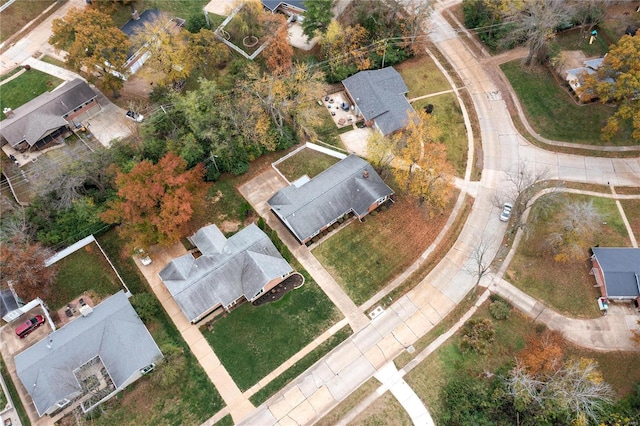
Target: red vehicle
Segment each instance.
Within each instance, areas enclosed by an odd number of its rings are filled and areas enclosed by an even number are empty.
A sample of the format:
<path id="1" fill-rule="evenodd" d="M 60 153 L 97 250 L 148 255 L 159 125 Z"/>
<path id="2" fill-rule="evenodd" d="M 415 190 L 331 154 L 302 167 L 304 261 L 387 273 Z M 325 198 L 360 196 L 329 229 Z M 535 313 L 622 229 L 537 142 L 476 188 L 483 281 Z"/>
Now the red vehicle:
<path id="1" fill-rule="evenodd" d="M 34 330 L 40 326 L 45 322 L 43 315 L 36 315 L 17 327 L 16 327 L 15 331 L 17 336 L 24 338 Z"/>

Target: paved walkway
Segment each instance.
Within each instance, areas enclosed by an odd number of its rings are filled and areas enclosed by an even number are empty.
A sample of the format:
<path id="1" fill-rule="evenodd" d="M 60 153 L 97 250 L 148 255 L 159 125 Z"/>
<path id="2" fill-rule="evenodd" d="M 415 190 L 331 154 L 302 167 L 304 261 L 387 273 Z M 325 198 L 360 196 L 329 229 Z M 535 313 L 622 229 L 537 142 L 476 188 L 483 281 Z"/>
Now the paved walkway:
<path id="1" fill-rule="evenodd" d="M 396 368 L 394 362 L 389 362 L 379 369 L 374 377 L 383 384 L 379 392 L 383 393 L 388 389 L 392 394 L 405 409 L 410 417 L 414 425 L 420 425 L 435 426 L 429 412 L 420 399 L 410 386 L 405 382 L 400 373 Z"/>
<path id="2" fill-rule="evenodd" d="M 174 323 L 203 369 L 218 391 L 227 406 L 226 410 L 216 414 L 217 421 L 229 412 L 236 423 L 247 415 L 255 408 L 242 393 L 215 354 L 213 350 L 196 325 L 191 324 L 187 319 L 159 277 L 159 272 L 173 259 L 186 254 L 183 244 L 179 243 L 167 249 L 152 248 L 149 253 L 154 262 L 147 266 L 142 265 L 137 258 L 136 263 L 150 285 L 153 291 L 169 316 Z"/>

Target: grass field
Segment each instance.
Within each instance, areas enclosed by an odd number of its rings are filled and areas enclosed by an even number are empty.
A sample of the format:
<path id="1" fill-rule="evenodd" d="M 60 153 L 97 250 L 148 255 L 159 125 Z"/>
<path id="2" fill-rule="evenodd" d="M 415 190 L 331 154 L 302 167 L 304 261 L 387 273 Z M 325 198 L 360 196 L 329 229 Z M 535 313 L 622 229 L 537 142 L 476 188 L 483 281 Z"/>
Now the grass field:
<path id="1" fill-rule="evenodd" d="M 583 262 L 561 263 L 553 260 L 553 254 L 546 249 L 547 228 L 554 221 L 562 200 L 571 201 L 585 201 L 590 198 L 574 194 L 561 194 L 547 218 L 541 218 L 531 226 L 531 234 L 528 240 L 521 242 L 507 272 L 507 279 L 522 290 L 556 310 L 568 316 L 594 318 L 601 315 L 595 299 L 601 294 L 595 286 L 594 278 L 589 273 L 591 266 L 586 250 Z M 602 198 L 591 198 L 606 223 L 599 232 L 594 235 L 594 241 L 602 246 L 629 246 L 630 242 L 620 215 L 613 200 Z"/>
<path id="2" fill-rule="evenodd" d="M 437 215 L 430 219 L 424 210 L 400 194 L 390 208 L 375 215 L 369 215 L 364 222 L 354 221 L 313 249 L 313 253 L 358 306 L 366 301 L 415 260 L 434 240 L 447 219 L 447 214 Z"/>
<path id="3" fill-rule="evenodd" d="M 451 87 L 446 79 L 429 56 L 424 55 L 418 57 L 412 58 L 394 67 L 401 75 L 409 91 L 406 96 L 409 99 L 451 89 Z"/>
<path id="4" fill-rule="evenodd" d="M 52 4 L 57 0 L 17 0 L 5 10 L 0 13 L 0 19 L 2 23 L 0 26 L 0 42 L 4 41 L 12 35 L 18 32 L 23 27 L 39 15 Z"/>
<path id="5" fill-rule="evenodd" d="M 305 276 L 305 284 L 300 288 L 289 292 L 279 301 L 256 307 L 248 303 L 244 304 L 229 314 L 203 329 L 203 334 L 220 360 L 241 390 L 246 390 L 284 362 L 341 318 L 340 313 L 309 275 L 292 262 L 292 266 Z"/>
<path id="6" fill-rule="evenodd" d="M 316 176 L 340 160 L 337 158 L 308 148 L 300 151 L 291 157 L 280 163 L 276 166 L 281 173 L 291 182 L 305 175 L 311 178 Z"/>
<path id="7" fill-rule="evenodd" d="M 87 290 L 100 299 L 113 295 L 120 290 L 124 290 L 123 286 L 95 243 L 92 243 L 55 263 L 60 268 L 51 294 L 46 301 L 53 310 L 59 309 Z"/>
<path id="8" fill-rule="evenodd" d="M 580 29 L 573 29 L 561 32 L 560 32 L 555 39 L 556 44 L 557 43 L 561 50 L 582 50 L 587 58 L 603 56 L 608 52 L 609 46 L 603 37 L 597 37 L 593 44 L 589 44 L 590 32 L 586 32 L 582 38 L 581 36 Z"/>
<path id="9" fill-rule="evenodd" d="M 628 221 L 636 238 L 636 240 L 640 240 L 640 200 L 619 200 L 622 206 Z"/>
<path id="10" fill-rule="evenodd" d="M 349 425 L 358 426 L 382 425 L 407 426 L 414 425 L 410 417 L 407 412 L 393 395 L 390 391 L 386 391 L 382 396 L 350 422 Z"/>
<path id="11" fill-rule="evenodd" d="M 64 81 L 34 69 L 31 69 L 18 77 L 2 85 L 0 89 L 2 94 L 0 101 L 0 112 L 6 107 L 15 109 L 45 92 L 53 90 Z M 3 112 L 1 115 L 2 119 L 6 118 Z"/>
<path id="12" fill-rule="evenodd" d="M 520 59 L 500 65 L 502 70 L 508 79 L 522 104 L 529 123 L 541 136 L 554 140 L 596 145 L 628 145 L 630 140 L 630 126 L 624 127 L 622 132 L 609 143 L 600 139 L 600 129 L 605 125 L 607 120 L 616 110 L 612 107 L 596 103 L 585 105 L 577 105 L 568 93 L 561 88 L 551 74 L 546 68 L 542 69 L 528 70 L 520 65 Z"/>
<path id="13" fill-rule="evenodd" d="M 413 106 L 416 111 L 422 109 L 429 104 L 434 105 L 433 115 L 435 118 L 435 124 L 441 132 L 437 140 L 447 146 L 447 159 L 455 168 L 458 177 L 464 177 L 466 168 L 468 149 L 467 133 L 462 113 L 455 94 L 449 93 L 439 95 L 414 102 Z"/>

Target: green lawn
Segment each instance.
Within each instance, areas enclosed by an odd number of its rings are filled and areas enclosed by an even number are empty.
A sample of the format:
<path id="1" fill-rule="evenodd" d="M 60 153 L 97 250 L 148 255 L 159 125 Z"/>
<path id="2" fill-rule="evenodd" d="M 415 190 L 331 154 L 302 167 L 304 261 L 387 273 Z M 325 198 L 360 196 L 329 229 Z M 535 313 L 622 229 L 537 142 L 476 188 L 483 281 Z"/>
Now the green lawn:
<path id="1" fill-rule="evenodd" d="M 375 215 L 369 214 L 364 222 L 354 221 L 345 226 L 328 239 L 313 249 L 313 254 L 332 275 L 354 302 L 359 305 L 365 302 L 396 276 L 406 269 L 434 240 L 446 219 L 446 215 L 438 215 L 430 219 L 427 214 L 413 203 L 402 196 L 398 196 L 395 204 Z"/>
<path id="2" fill-rule="evenodd" d="M 442 134 L 436 139 L 447 146 L 447 160 L 454 166 L 459 177 L 463 177 L 466 169 L 468 149 L 467 133 L 462 114 L 458 101 L 454 93 L 448 93 L 436 96 L 417 101 L 412 105 L 416 111 L 423 109 L 426 105 L 431 104 L 434 106 L 433 115 L 436 119 L 435 124 Z"/>
<path id="3" fill-rule="evenodd" d="M 620 202 L 634 234 L 636 240 L 640 240 L 640 200 L 620 200 Z"/>
<path id="4" fill-rule="evenodd" d="M 537 223 L 531 225 L 531 234 L 528 240 L 520 242 L 516 254 L 507 271 L 507 279 L 521 289 L 556 310 L 568 316 L 594 318 L 601 315 L 595 302 L 600 293 L 594 286 L 595 282 L 593 276 L 589 274 L 591 267 L 586 251 L 584 261 L 569 263 L 560 263 L 553 260 L 553 254 L 546 250 L 549 224 L 553 222 L 560 207 L 560 200 L 575 201 L 587 201 L 589 197 L 573 194 L 558 194 L 559 198 L 548 217 L 539 219 Z M 594 241 L 602 246 L 630 246 L 630 241 L 620 215 L 613 200 L 602 198 L 591 198 L 595 206 L 602 215 L 605 222 L 602 231 L 596 234 Z"/>
<path id="5" fill-rule="evenodd" d="M 346 326 L 337 332 L 324 342 L 322 343 L 312 351 L 290 367 L 284 372 L 256 393 L 250 398 L 251 402 L 257 407 L 282 388 L 309 368 L 352 334 L 350 326 Z"/>
<path id="6" fill-rule="evenodd" d="M 339 136 L 340 132 L 336 125 L 333 121 L 327 109 L 321 106 L 316 103 L 311 107 L 315 115 L 319 122 L 313 127 L 319 140 L 325 143 L 339 148 L 343 148 L 342 142 Z M 345 129 L 351 129 L 353 128 L 345 127 Z M 311 140 L 311 142 L 315 142 L 315 140 Z"/>
<path id="7" fill-rule="evenodd" d="M 279 301 L 256 307 L 248 303 L 242 305 L 237 309 L 209 326 L 203 327 L 203 334 L 220 360 L 241 390 L 246 390 L 279 366 L 341 318 L 340 313 L 309 275 L 292 261 L 292 266 L 305 276 L 305 284 L 300 288 L 289 292 Z"/>
<path id="8" fill-rule="evenodd" d="M 513 360 L 524 347 L 526 336 L 543 331 L 544 327 L 512 309 L 508 320 L 495 320 L 488 313 L 488 300 L 471 318 L 488 318 L 492 320 L 496 331 L 495 340 L 485 355 L 472 352 L 463 355 L 459 349 L 461 333 L 457 333 L 420 364 L 404 377 L 407 382 L 428 406 L 436 424 L 440 424 L 443 414 L 442 391 L 449 380 L 470 377 L 480 381 L 488 374 L 503 374 Z M 632 386 L 640 380 L 640 370 L 634 367 L 637 363 L 637 352 L 595 352 L 576 347 L 565 341 L 564 350 L 566 355 L 592 358 L 597 360 L 605 381 L 610 384 L 618 395 L 623 396 L 629 392 Z"/>
<path id="9" fill-rule="evenodd" d="M 278 170 L 291 182 L 305 175 L 312 178 L 339 161 L 339 159 L 312 149 L 305 148 L 291 157 L 283 161 L 277 165 Z"/>
<path id="10" fill-rule="evenodd" d="M 555 40 L 561 51 L 574 50 L 582 50 L 587 58 L 604 56 L 609 51 L 609 46 L 603 37 L 597 37 L 593 44 L 589 44 L 590 33 L 588 32 L 584 34 L 585 38 L 583 40 L 580 33 L 580 29 L 574 29 L 565 31 L 558 34 Z"/>
<path id="11" fill-rule="evenodd" d="M 53 57 L 48 55 L 44 55 L 40 60 L 46 63 L 52 64 L 62 68 L 66 68 L 66 64 L 62 61 Z"/>
<path id="12" fill-rule="evenodd" d="M 51 91 L 64 81 L 34 69 L 31 69 L 18 77 L 0 86 L 0 112 L 6 107 L 15 109 L 38 96 L 47 91 Z M 2 112 L 2 119 L 7 118 Z"/>
<path id="13" fill-rule="evenodd" d="M 531 70 L 522 67 L 520 59 L 500 65 L 502 70 L 508 79 L 522 104 L 530 124 L 543 137 L 555 140 L 595 145 L 628 145 L 630 140 L 630 126 L 624 129 L 621 134 L 608 143 L 600 139 L 600 129 L 605 125 L 607 120 L 616 110 L 612 107 L 596 103 L 585 105 L 577 105 L 566 91 L 562 89 L 551 74 L 546 68 Z"/>
<path id="14" fill-rule="evenodd" d="M 95 243 L 92 243 L 55 263 L 60 268 L 51 294 L 46 300 L 49 306 L 54 310 L 60 309 L 72 300 L 87 291 L 101 299 L 109 296 L 124 288 Z"/>
<path id="15" fill-rule="evenodd" d="M 101 406 L 105 410 L 97 410 L 91 424 L 98 425 L 128 424 L 133 425 L 143 424 L 156 425 L 200 424 L 223 408 L 224 404 L 216 389 L 190 351 L 176 327 L 157 301 L 152 294 L 150 299 L 155 302 L 156 310 L 152 319 L 144 322 L 166 357 L 168 345 L 177 348 L 177 353 L 172 355 L 170 364 L 179 373 L 173 383 L 158 384 L 159 374 L 165 366 L 161 365 L 152 374 L 128 387 L 125 391 Z M 118 237 L 116 231 L 113 229 L 98 237 L 99 242 L 134 295 L 133 301 L 135 305 L 136 298 L 151 292 L 134 262 L 125 249 L 123 243 Z"/>
<path id="16" fill-rule="evenodd" d="M 12 35 L 16 33 L 43 12 L 47 8 L 57 0 L 17 0 L 5 10 L 0 13 L 0 19 L 2 23 L 0 26 L 0 42 L 4 41 Z"/>
<path id="17" fill-rule="evenodd" d="M 401 75 L 409 90 L 407 97 L 409 99 L 451 89 L 446 77 L 442 74 L 433 61 L 429 56 L 425 55 L 410 59 L 400 64 L 394 66 Z"/>

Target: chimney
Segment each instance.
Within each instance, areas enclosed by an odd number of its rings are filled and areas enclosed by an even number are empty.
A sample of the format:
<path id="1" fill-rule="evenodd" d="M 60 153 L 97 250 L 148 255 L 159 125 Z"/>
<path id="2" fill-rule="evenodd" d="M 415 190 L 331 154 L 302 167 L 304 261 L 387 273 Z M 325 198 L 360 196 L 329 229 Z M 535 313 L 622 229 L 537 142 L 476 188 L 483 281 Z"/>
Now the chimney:
<path id="1" fill-rule="evenodd" d="M 140 19 L 139 13 L 138 13 L 137 9 L 132 12 L 132 20 L 136 21 Z"/>
<path id="2" fill-rule="evenodd" d="M 365 177 L 365 179 L 369 177 L 369 171 L 365 169 L 364 171 L 363 169 L 363 173 L 362 175 L 364 179 Z"/>
<path id="3" fill-rule="evenodd" d="M 14 113 L 12 109 L 8 107 L 7 107 L 3 109 L 3 111 L 4 115 L 8 118 L 12 118 L 10 117 L 14 116 Z"/>

